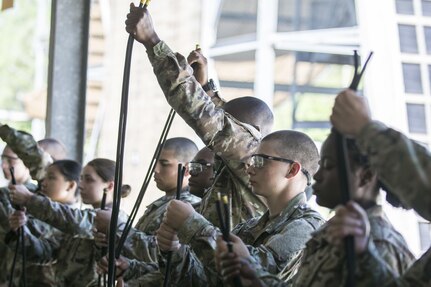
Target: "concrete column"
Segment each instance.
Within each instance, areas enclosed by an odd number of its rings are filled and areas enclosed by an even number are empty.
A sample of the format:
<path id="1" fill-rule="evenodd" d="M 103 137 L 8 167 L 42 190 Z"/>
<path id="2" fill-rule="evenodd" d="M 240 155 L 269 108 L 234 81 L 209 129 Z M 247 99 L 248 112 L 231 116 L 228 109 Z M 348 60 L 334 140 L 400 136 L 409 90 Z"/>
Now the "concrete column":
<path id="1" fill-rule="evenodd" d="M 81 162 L 83 157 L 86 92 L 86 82 L 89 26 L 90 10 L 90 1 L 86 0 L 63 0 L 61 1 L 53 0 L 52 4 L 48 80 L 47 116 L 46 125 L 47 136 L 61 140 L 67 146 L 70 158 Z"/>

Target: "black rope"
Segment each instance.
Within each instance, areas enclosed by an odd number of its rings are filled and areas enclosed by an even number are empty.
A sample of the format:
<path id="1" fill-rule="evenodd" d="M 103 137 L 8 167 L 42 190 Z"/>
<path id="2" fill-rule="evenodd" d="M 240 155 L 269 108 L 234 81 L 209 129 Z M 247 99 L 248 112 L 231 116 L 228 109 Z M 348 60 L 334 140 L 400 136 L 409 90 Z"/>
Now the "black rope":
<path id="1" fill-rule="evenodd" d="M 22 286 L 26 287 L 26 258 L 25 241 L 25 237 L 24 226 L 21 226 L 17 231 L 17 240 L 15 249 L 15 253 L 13 259 L 11 271 L 10 275 L 10 279 L 9 286 L 11 287 L 13 283 L 13 279 L 16 265 L 17 257 L 19 251 L 19 247 L 21 243 L 22 266 L 21 281 Z M 11 178 L 11 182 L 14 186 L 15 185 L 17 184 L 16 179 L 14 173 L 14 167 L 10 167 L 9 172 L 10 170 Z M 16 210 L 23 210 L 22 206 L 17 205 L 13 205 Z"/>
<path id="2" fill-rule="evenodd" d="M 185 167 L 183 167 L 181 163 L 179 164 L 178 165 L 177 184 L 176 195 L 176 199 L 179 200 L 181 195 L 182 185 L 183 180 L 185 172 Z M 167 287 L 169 283 L 170 279 L 170 271 L 172 263 L 172 256 L 173 252 L 169 251 L 167 255 L 167 261 L 166 266 L 164 279 L 163 283 L 163 287 Z"/>
<path id="3" fill-rule="evenodd" d="M 120 239 L 119 240 L 116 250 L 116 257 L 117 259 L 120 255 L 123 247 L 137 214 L 142 202 L 144 196 L 151 180 L 158 160 L 159 158 L 171 126 L 175 115 L 175 112 L 172 108 L 167 119 L 155 151 L 145 178 L 139 194 L 136 200 L 133 208 L 127 221 Z"/>
<path id="4" fill-rule="evenodd" d="M 128 97 L 130 76 L 131 59 L 133 47 L 134 39 L 131 34 L 129 36 L 126 51 L 124 70 L 123 77 L 122 93 L 120 111 L 118 132 L 115 175 L 114 180 L 114 185 L 113 204 L 110 227 L 108 246 L 108 287 L 114 287 L 116 275 L 115 274 L 115 244 L 119 211 L 120 210 L 123 167 L 123 160 L 125 139 L 127 120 Z M 147 5 L 144 5 L 143 0 L 141 0 L 139 7 L 145 9 Z"/>
<path id="5" fill-rule="evenodd" d="M 100 273 L 98 276 L 98 285 L 99 287 L 101 286 L 106 287 L 107 281 L 107 279 L 106 274 L 101 275 Z M 101 210 L 105 210 L 106 206 L 107 190 L 105 189 L 103 189 L 103 194 L 100 208 Z M 106 255 L 107 251 L 107 249 L 106 247 L 102 247 L 101 250 L 101 255 L 102 257 Z M 103 286 L 102 283 L 102 275 L 103 277 Z"/>
<path id="6" fill-rule="evenodd" d="M 335 131 L 336 148 L 339 167 L 339 177 L 341 192 L 341 203 L 346 204 L 351 198 L 351 191 L 349 171 L 350 171 L 350 163 L 348 155 L 347 145 L 345 137 L 337 131 Z M 354 247 L 354 236 L 347 236 L 345 239 L 345 248 L 347 264 L 347 268 L 346 287 L 355 287 L 355 271 L 356 261 Z M 359 66 L 359 57 L 356 50 L 354 52 L 354 75 L 349 88 L 356 91 L 368 63 L 372 55 L 372 51 L 369 55 L 361 71 L 358 74 Z"/>

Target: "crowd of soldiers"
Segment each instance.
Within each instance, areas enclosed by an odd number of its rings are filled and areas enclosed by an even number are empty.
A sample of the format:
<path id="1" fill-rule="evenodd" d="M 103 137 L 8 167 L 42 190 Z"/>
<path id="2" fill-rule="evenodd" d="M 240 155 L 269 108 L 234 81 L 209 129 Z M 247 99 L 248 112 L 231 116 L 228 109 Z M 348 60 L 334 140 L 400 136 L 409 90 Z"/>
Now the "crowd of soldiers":
<path id="1" fill-rule="evenodd" d="M 154 171 L 156 186 L 166 194 L 148 206 L 145 212 L 128 234 L 120 256 L 115 261 L 116 286 L 159 286 L 168 280 L 170 286 L 273 286 L 349 286 L 351 277 L 357 286 L 431 286 L 431 248 L 417 261 L 410 251 L 403 237 L 394 228 L 378 203 L 379 191 L 384 188 L 391 204 L 413 209 L 428 221 L 431 216 L 431 156 L 427 149 L 381 123 L 371 119 L 366 101 L 351 90 L 342 91 L 336 98 L 330 120 L 334 128 L 323 144 L 320 153 L 311 138 L 302 132 L 287 130 L 272 131 L 273 114 L 265 103 L 255 97 L 244 97 L 225 102 L 216 91 L 208 87 L 206 60 L 199 49 L 192 51 L 187 59 L 171 50 L 167 44 L 159 39 L 147 9 L 136 8 L 132 3 L 125 28 L 136 40 L 144 45 L 158 81 L 169 104 L 197 134 L 206 146 L 200 151 L 190 139 L 179 137 L 166 140 Z M 2 154 L 2 168 L 9 185 L 0 190 L 0 286 L 104 286 L 103 278 L 109 269 L 106 252 L 113 202 L 115 162 L 104 158 L 93 159 L 82 168 L 79 163 L 68 159 L 64 146 L 53 138 L 37 142 L 28 134 L 1 124 L 0 136 L 7 144 Z M 339 176 L 341 164 L 337 154 L 337 131 L 345 135 L 349 167 L 347 171 L 351 190 L 351 201 L 343 205 Z M 334 216 L 327 221 L 307 204 L 310 194 L 315 193 L 317 204 L 334 210 Z M 354 270 L 349 270 L 344 246 L 346 237 L 352 238 L 356 265 Z M 120 211 L 118 222 L 119 237 L 129 215 Z M 183 181 L 179 183 L 177 166 L 181 163 L 187 166 Z M 122 196 L 130 194 L 130 186 L 123 185 Z M 80 209 L 80 202 L 90 205 L 92 209 Z M 25 258 L 13 255 L 15 251 L 26 254 Z M 175 199 L 177 189 L 181 190 L 179 199 Z"/>

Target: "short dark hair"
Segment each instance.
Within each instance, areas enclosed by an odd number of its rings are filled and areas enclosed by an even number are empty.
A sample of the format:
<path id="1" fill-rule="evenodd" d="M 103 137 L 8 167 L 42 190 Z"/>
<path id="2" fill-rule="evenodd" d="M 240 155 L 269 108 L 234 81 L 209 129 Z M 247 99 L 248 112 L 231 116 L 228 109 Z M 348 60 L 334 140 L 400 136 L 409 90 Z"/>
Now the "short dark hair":
<path id="1" fill-rule="evenodd" d="M 296 161 L 300 163 L 303 169 L 307 171 L 311 178 L 317 172 L 319 159 L 319 153 L 317 148 L 315 144 L 311 138 L 307 135 L 303 133 L 298 131 L 288 130 L 281 130 L 272 133 L 263 138 L 262 142 L 266 142 L 270 141 L 275 142 L 274 148 L 277 155 L 286 158 Z"/>
<path id="2" fill-rule="evenodd" d="M 53 166 L 57 167 L 60 172 L 67 180 L 79 182 L 81 172 L 82 168 L 81 164 L 73 160 L 59 160 L 52 163 L 51 166 Z"/>
<path id="3" fill-rule="evenodd" d="M 270 133 L 271 131 L 274 120 L 273 114 L 271 110 L 265 102 L 255 97 L 246 96 L 234 99 L 226 103 L 223 107 L 224 110 L 238 120 L 244 123 L 252 125 L 259 128 L 262 135 L 264 136 Z"/>
<path id="4" fill-rule="evenodd" d="M 163 149 L 166 150 L 172 150 L 174 151 L 178 161 L 185 163 L 186 163 L 192 160 L 196 153 L 198 152 L 198 148 L 194 142 L 187 138 L 183 137 L 175 137 L 166 140 Z"/>

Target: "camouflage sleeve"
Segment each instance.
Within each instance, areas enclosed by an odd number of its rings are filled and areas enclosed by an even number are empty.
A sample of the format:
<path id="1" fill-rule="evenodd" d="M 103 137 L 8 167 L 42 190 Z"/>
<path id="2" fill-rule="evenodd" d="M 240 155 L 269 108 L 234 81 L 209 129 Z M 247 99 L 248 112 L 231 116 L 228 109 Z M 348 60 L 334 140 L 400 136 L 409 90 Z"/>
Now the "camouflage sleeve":
<path id="1" fill-rule="evenodd" d="M 225 112 L 222 108 L 217 108 L 193 76 L 193 70 L 188 64 L 186 59 L 181 55 L 174 52 L 162 41 L 154 47 L 153 51 L 148 51 L 149 58 L 153 66 L 154 72 L 156 76 L 168 102 L 174 109 L 198 135 L 206 145 L 215 151 L 218 155 L 230 160 L 242 160 L 248 157 L 251 152 L 256 149 L 259 143 L 261 135 L 256 129 L 251 126 L 241 123 Z"/>
<path id="2" fill-rule="evenodd" d="M 131 259 L 135 259 L 146 262 L 152 262 L 157 263 L 160 252 L 157 243 L 155 235 L 149 235 L 145 233 L 134 228 L 131 228 L 123 248 L 122 255 L 126 257 Z"/>
<path id="3" fill-rule="evenodd" d="M 149 263 L 141 261 L 134 259 L 130 259 L 128 260 L 129 264 L 129 268 L 126 271 L 123 276 L 124 280 L 127 281 L 134 279 L 137 279 L 143 276 L 143 275 L 151 273 L 158 270 L 158 264 L 154 263 Z"/>
<path id="4" fill-rule="evenodd" d="M 300 257 L 298 256 L 313 232 L 315 228 L 305 220 L 301 219 L 292 221 L 285 226 L 281 232 L 275 234 L 267 239 L 265 243 L 254 247 L 249 245 L 248 248 L 252 257 L 256 260 L 256 262 L 269 272 L 273 274 L 277 274 L 288 264 L 292 266 L 297 266 L 290 261 L 297 261 Z"/>
<path id="5" fill-rule="evenodd" d="M 216 247 L 216 243 L 217 237 L 221 234 L 218 229 L 214 226 L 200 214 L 195 211 L 186 221 L 183 225 L 178 232 L 178 238 L 182 244 L 188 244 L 195 253 L 198 259 L 206 266 L 214 266 L 214 252 Z"/>
<path id="6" fill-rule="evenodd" d="M 24 225 L 26 258 L 29 262 L 40 263 L 44 263 L 52 261 L 56 256 L 59 249 L 62 236 L 60 232 L 51 232 L 43 236 L 39 236 L 32 233 L 28 227 Z M 18 234 L 9 233 L 5 241 L 10 248 L 14 251 L 18 240 Z"/>
<path id="7" fill-rule="evenodd" d="M 96 213 L 95 210 L 85 209 L 87 210 L 81 210 L 77 208 L 73 208 L 67 205 L 52 201 L 46 197 L 38 195 L 33 195 L 27 204 L 27 208 L 28 212 L 38 219 L 47 223 L 60 230 L 65 233 L 73 235 L 78 234 L 89 238 L 93 238 L 92 229 Z"/>
<path id="8" fill-rule="evenodd" d="M 390 280 L 396 277 L 396 275 L 390 266 L 381 256 L 378 249 L 372 241 L 370 241 L 367 249 L 364 253 L 357 257 L 356 276 L 360 282 L 364 284 L 364 286 L 381 286 Z"/>
<path id="9" fill-rule="evenodd" d="M 424 218 L 431 220 L 431 156 L 428 150 L 419 144 L 409 139 L 401 133 L 387 127 L 383 124 L 378 122 L 372 122 L 363 129 L 357 139 L 361 150 L 369 157 L 372 168 L 376 170 L 380 179 L 389 189 L 393 193 L 398 196 L 403 204 L 408 207 L 413 208 Z"/>
<path id="10" fill-rule="evenodd" d="M 1 235 L 6 233 L 9 229 L 9 216 L 12 212 L 12 208 L 7 194 L 8 190 L 4 188 L 1 188 L 0 191 L 0 241 L 1 239 Z"/>
<path id="11" fill-rule="evenodd" d="M 431 248 L 426 253 L 411 266 L 401 277 L 395 278 L 386 282 L 385 287 L 410 287 L 414 286 L 420 287 L 431 286 Z"/>
<path id="12" fill-rule="evenodd" d="M 2 125 L 0 128 L 0 136 L 5 143 L 17 154 L 20 159 L 24 162 L 25 166 L 29 168 L 32 178 L 36 180 L 40 180 L 45 177 L 46 167 L 50 165 L 53 161 L 50 155 L 42 150 L 32 136 L 32 135 L 22 131 L 18 131 L 12 128 L 7 125 Z"/>
<path id="13" fill-rule="evenodd" d="M 399 249 L 395 246 L 385 241 L 373 241 L 373 242 L 380 257 L 387 265 L 387 266 L 394 274 L 398 276 L 402 274 L 407 268 L 409 266 L 413 263 L 412 257 L 408 257 L 403 250 Z"/>

